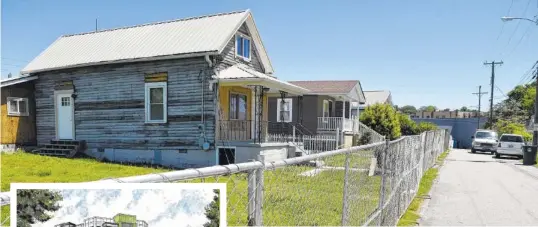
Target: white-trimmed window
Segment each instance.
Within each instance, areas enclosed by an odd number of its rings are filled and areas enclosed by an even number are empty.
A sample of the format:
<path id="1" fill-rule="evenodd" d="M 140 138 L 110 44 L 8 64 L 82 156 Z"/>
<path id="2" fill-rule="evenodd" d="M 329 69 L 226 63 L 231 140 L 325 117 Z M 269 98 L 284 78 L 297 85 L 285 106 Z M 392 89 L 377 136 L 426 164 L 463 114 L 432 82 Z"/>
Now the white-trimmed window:
<path id="1" fill-rule="evenodd" d="M 28 99 L 26 98 L 12 97 L 7 97 L 8 109 L 8 115 L 11 116 L 27 116 L 29 115 L 28 106 Z"/>
<path id="2" fill-rule="evenodd" d="M 237 35 L 236 38 L 236 56 L 243 58 L 245 60 L 250 61 L 251 57 L 251 39 L 243 35 Z"/>
<path id="3" fill-rule="evenodd" d="M 293 107 L 292 102 L 292 98 L 287 98 L 283 99 L 279 98 L 278 100 L 277 98 L 277 122 L 291 122 L 292 120 L 292 113 Z"/>
<path id="4" fill-rule="evenodd" d="M 154 83 L 145 83 L 145 114 L 147 123 L 167 123 L 167 82 L 156 82 Z"/>

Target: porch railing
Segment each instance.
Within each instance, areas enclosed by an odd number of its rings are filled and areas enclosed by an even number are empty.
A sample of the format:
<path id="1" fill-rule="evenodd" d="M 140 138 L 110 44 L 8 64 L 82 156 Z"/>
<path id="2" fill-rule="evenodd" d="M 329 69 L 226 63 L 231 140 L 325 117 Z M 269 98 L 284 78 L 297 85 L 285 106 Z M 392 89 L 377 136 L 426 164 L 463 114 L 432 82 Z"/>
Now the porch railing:
<path id="1" fill-rule="evenodd" d="M 242 141 L 265 142 L 267 135 L 267 129 L 268 121 L 263 121 L 259 122 L 252 120 L 219 120 L 219 123 L 217 139 L 221 141 Z"/>
<path id="2" fill-rule="evenodd" d="M 356 123 L 357 119 L 353 117 L 354 118 L 347 119 L 349 118 L 335 117 L 318 117 L 318 130 L 325 131 L 336 131 L 334 130 L 352 131 Z"/>

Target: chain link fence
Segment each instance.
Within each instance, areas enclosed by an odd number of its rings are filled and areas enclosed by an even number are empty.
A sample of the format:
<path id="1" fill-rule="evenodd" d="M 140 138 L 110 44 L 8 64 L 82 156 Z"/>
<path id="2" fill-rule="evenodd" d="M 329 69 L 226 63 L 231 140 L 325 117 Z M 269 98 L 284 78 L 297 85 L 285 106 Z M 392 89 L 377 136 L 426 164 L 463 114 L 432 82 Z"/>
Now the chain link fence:
<path id="1" fill-rule="evenodd" d="M 113 178 L 96 181 L 100 183 L 150 183 L 154 182 L 227 183 L 227 221 L 229 226 L 261 225 L 270 226 L 376 226 L 394 225 L 405 211 L 416 194 L 422 174 L 434 164 L 439 154 L 448 149 L 449 135 L 446 130 L 426 132 L 420 135 L 403 137 L 394 141 L 384 141 L 343 149 L 329 151 L 271 162 L 265 162 L 263 155 L 250 162 L 220 166 L 183 170 L 120 178 Z"/>

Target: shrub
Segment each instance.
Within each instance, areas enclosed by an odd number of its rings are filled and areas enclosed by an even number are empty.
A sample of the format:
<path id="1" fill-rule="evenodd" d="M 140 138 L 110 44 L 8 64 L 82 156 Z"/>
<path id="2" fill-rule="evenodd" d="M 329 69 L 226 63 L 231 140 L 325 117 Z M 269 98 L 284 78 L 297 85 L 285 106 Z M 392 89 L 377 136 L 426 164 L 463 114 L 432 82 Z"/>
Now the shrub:
<path id="1" fill-rule="evenodd" d="M 399 113 L 398 116 L 400 123 L 401 134 L 404 135 L 414 135 L 418 134 L 418 130 L 416 122 L 411 119 L 407 114 Z"/>
<path id="2" fill-rule="evenodd" d="M 438 130 L 438 126 L 430 122 L 420 122 L 417 126 L 417 134 L 419 134 L 423 132 L 429 131 Z"/>
<path id="3" fill-rule="evenodd" d="M 396 110 L 390 105 L 386 104 L 375 104 L 365 108 L 364 112 L 360 114 L 360 121 L 377 132 L 383 135 L 392 140 L 400 137 L 401 133 L 400 124 Z"/>
<path id="4" fill-rule="evenodd" d="M 512 122 L 504 120 L 499 120 L 495 123 L 494 127 L 499 135 L 506 134 L 517 134 L 522 135 L 526 142 L 527 141 L 531 141 L 532 139 L 532 134 L 528 132 L 523 124 L 517 123 Z"/>

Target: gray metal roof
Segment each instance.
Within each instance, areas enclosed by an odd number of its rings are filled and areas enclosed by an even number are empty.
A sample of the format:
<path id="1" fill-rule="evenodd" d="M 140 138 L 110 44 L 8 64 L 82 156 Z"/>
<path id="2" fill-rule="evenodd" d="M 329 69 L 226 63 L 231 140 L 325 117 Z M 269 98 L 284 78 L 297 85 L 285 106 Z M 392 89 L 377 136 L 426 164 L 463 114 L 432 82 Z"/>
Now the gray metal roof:
<path id="1" fill-rule="evenodd" d="M 367 106 L 379 103 L 384 103 L 391 100 L 387 100 L 389 99 L 391 94 L 390 91 L 386 90 L 382 90 L 380 91 L 364 91 L 364 96 L 365 94 L 366 101 L 365 105 Z"/>
<path id="2" fill-rule="evenodd" d="M 22 77 L 17 77 L 1 80 L 0 81 L 0 87 L 5 87 L 13 85 L 30 81 L 37 79 L 39 78 L 36 76 L 20 76 Z"/>
<path id="3" fill-rule="evenodd" d="M 242 24 L 246 23 L 251 33 L 254 45 L 257 49 L 261 61 L 267 73 L 272 73 L 272 67 L 249 10 L 167 21 L 79 34 L 61 36 L 23 69 L 21 73 L 25 74 L 60 69 L 102 64 L 148 60 L 157 59 L 176 58 L 209 54 L 218 54 L 222 52 L 226 45 L 233 37 Z"/>

